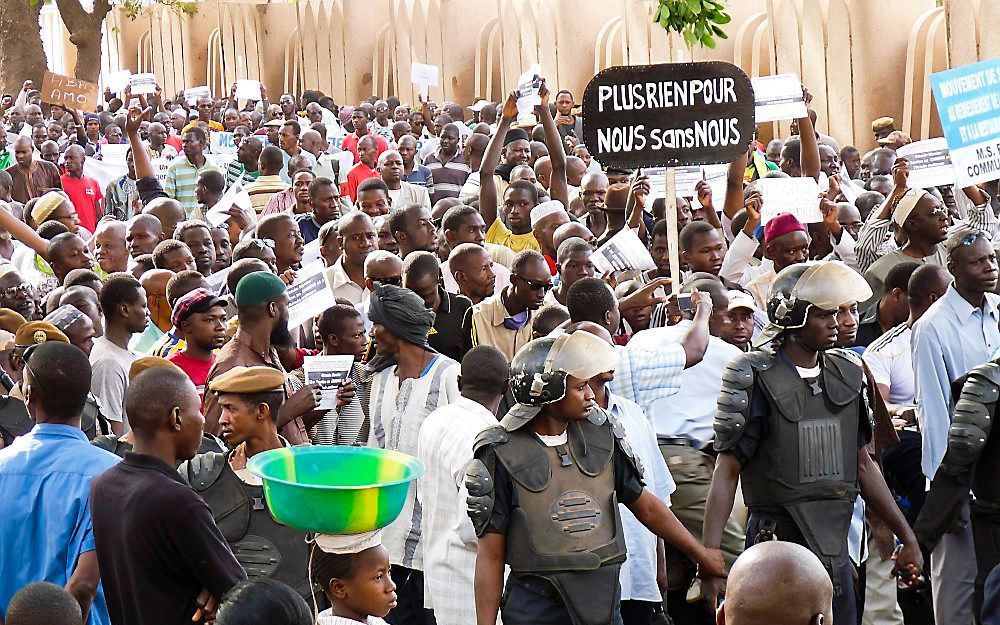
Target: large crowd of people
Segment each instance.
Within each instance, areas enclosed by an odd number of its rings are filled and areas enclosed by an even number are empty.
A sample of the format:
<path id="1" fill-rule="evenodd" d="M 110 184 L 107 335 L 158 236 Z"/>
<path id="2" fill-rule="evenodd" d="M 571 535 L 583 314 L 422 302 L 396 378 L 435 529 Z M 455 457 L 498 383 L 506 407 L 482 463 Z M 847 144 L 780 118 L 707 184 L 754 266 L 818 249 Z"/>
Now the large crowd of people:
<path id="1" fill-rule="evenodd" d="M 108 93 L 95 114 L 43 102 L 31 82 L 0 100 L 5 131 L 0 137 L 0 622 L 63 625 L 230 624 L 559 625 L 746 624 L 943 624 L 1000 623 L 997 441 L 990 429 L 1000 391 L 1000 300 L 993 240 L 1000 222 L 997 186 L 911 188 L 909 162 L 894 152 L 911 141 L 889 117 L 875 120 L 861 150 L 827 135 L 814 110 L 792 123 L 791 136 L 748 144 L 720 187 L 703 180 L 668 200 L 644 172 L 604 166 L 587 150 L 578 98 L 543 82 L 532 114 L 519 113 L 516 92 L 500 102 L 406 104 L 394 97 L 340 105 L 318 90 L 242 101 L 232 93 L 197 97 Z M 426 466 L 393 524 L 363 535 L 313 535 L 274 520 L 249 459 L 266 451 L 301 445 L 371 446 L 411 454 Z M 758 181 L 793 177 L 817 180 L 822 221 L 805 223 L 791 213 L 769 214 Z M 599 272 L 592 257 L 621 232 L 646 246 L 652 266 Z M 316 354 L 354 359 L 345 381 L 333 389 L 306 380 L 304 364 Z M 329 292 L 322 308 L 305 310 L 296 285 L 319 272 Z"/>

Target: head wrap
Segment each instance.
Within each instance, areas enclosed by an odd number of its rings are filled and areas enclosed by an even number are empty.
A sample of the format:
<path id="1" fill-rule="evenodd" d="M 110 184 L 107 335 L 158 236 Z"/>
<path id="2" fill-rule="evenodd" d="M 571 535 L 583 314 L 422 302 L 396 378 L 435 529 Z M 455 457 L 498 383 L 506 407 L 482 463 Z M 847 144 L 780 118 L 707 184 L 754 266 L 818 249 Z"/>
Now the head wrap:
<path id="1" fill-rule="evenodd" d="M 807 232 L 806 228 L 795 216 L 790 213 L 782 213 L 772 218 L 764 227 L 764 243 L 768 244 L 779 237 L 789 233 L 798 231 Z"/>
<path id="2" fill-rule="evenodd" d="M 912 188 L 907 190 L 898 202 L 892 214 L 892 219 L 898 226 L 902 226 L 921 198 L 928 194 L 924 189 L 916 188 Z"/>
<path id="3" fill-rule="evenodd" d="M 64 332 L 77 321 L 85 316 L 81 311 L 71 304 L 64 304 L 46 316 L 43 320 L 50 323 L 61 331 Z"/>
<path id="4" fill-rule="evenodd" d="M 45 221 L 67 198 L 57 191 L 49 191 L 40 197 L 35 203 L 31 211 L 31 217 L 37 226 Z"/>
<path id="5" fill-rule="evenodd" d="M 561 201 L 557 200 L 549 200 L 536 205 L 530 212 L 530 222 L 532 229 L 542 220 L 550 215 L 558 213 L 565 213 L 565 209 Z"/>
<path id="6" fill-rule="evenodd" d="M 320 550 L 328 553 L 346 555 L 359 553 L 367 549 L 381 545 L 381 529 L 358 534 L 339 535 L 325 534 L 316 534 L 314 540 L 315 544 Z"/>
<path id="7" fill-rule="evenodd" d="M 401 340 L 420 346 L 429 351 L 433 351 L 427 342 L 435 317 L 434 312 L 428 309 L 421 298 L 410 290 L 392 285 L 377 285 L 371 294 L 368 315 L 372 322 L 383 326 L 393 335 Z"/>

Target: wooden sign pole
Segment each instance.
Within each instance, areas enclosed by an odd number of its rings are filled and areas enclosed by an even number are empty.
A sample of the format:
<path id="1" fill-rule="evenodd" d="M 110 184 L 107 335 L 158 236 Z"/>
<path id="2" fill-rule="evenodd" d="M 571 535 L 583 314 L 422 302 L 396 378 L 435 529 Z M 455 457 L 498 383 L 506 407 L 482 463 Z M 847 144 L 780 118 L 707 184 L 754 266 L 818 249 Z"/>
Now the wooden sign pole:
<path id="1" fill-rule="evenodd" d="M 679 294 L 681 286 L 681 276 L 679 258 L 678 223 L 677 218 L 675 169 L 667 166 L 665 174 L 665 198 L 668 245 L 668 255 L 671 278 L 671 293 L 675 295 Z"/>

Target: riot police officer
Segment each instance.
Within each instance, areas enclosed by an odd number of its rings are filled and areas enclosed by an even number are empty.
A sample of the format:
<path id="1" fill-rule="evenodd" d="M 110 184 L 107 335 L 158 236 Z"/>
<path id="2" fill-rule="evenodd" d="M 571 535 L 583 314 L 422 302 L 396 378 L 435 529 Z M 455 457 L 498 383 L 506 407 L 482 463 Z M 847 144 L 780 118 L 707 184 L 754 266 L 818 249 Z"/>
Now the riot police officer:
<path id="1" fill-rule="evenodd" d="M 615 368 L 619 359 L 613 347 L 590 333 L 578 332 L 533 340 L 518 351 L 511 364 L 511 391 L 516 403 L 499 425 L 480 433 L 466 479 L 469 496 L 469 513 L 479 537 L 475 586 L 478 625 L 494 625 L 504 592 L 503 620 L 506 625 L 598 625 L 619 624 L 619 569 L 626 556 L 618 503 L 626 505 L 649 530 L 681 549 L 698 563 L 703 574 L 723 575 L 724 562 L 721 550 L 702 548 L 660 499 L 643 489 L 639 465 L 625 440 L 621 423 L 597 406 L 588 379 Z M 503 586 L 504 563 L 512 570 L 504 591 Z"/>
<path id="2" fill-rule="evenodd" d="M 883 519 L 904 545 L 896 558 L 896 568 L 913 582 L 923 563 L 915 538 L 895 504 L 881 474 L 865 447 L 872 435 L 872 422 L 860 359 L 850 350 L 836 349 L 838 307 L 846 302 L 866 300 L 872 292 L 862 277 L 839 261 L 790 265 L 777 274 L 768 297 L 768 324 L 757 344 L 779 341 L 776 351 L 753 350 L 732 360 L 724 374 L 715 423 L 715 449 L 720 452 L 706 507 L 704 538 L 707 547 L 718 547 L 725 521 L 729 517 L 738 480 L 742 480 L 743 495 L 750 512 L 747 534 L 748 546 L 766 540 L 785 540 L 801 544 L 815 553 L 830 573 L 834 586 L 834 617 L 838 625 L 860 623 L 847 550 L 848 531 L 856 498 L 859 492 L 874 513 Z M 704 580 L 701 593 L 714 606 L 722 580 Z"/>
<path id="3" fill-rule="evenodd" d="M 267 366 L 250 367 L 236 367 L 211 380 L 208 391 L 216 393 L 222 411 L 219 422 L 224 440 L 231 450 L 227 454 L 212 452 L 201 454 L 180 465 L 179 472 L 202 497 L 211 509 L 217 525 L 249 578 L 269 577 L 288 584 L 309 601 L 313 594 L 308 577 L 309 546 L 304 532 L 277 522 L 266 507 L 261 480 L 246 469 L 248 459 L 259 453 L 288 446 L 288 442 L 277 434 L 276 414 L 284 399 L 285 373 Z M 322 589 L 316 589 L 316 597 L 322 598 Z"/>
<path id="4" fill-rule="evenodd" d="M 933 551 L 945 533 L 952 530 L 960 521 L 962 506 L 969 500 L 970 487 L 975 496 L 969 505 L 977 567 L 974 613 L 979 623 L 982 618 L 983 594 L 986 577 L 1000 562 L 1000 548 L 995 537 L 1000 526 L 1000 436 L 993 436 L 992 426 L 1000 393 L 1000 361 L 994 360 L 974 368 L 965 378 L 949 430 L 948 445 L 942 462 L 938 468 L 914 528 L 917 538 L 929 551 Z"/>

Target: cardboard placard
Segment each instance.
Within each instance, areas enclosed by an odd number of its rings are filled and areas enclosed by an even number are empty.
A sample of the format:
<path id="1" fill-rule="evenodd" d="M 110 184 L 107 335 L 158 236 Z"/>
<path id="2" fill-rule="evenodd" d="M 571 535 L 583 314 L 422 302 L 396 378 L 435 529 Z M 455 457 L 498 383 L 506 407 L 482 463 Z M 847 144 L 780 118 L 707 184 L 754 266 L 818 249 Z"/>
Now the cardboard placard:
<path id="1" fill-rule="evenodd" d="M 801 82 L 796 74 L 782 74 L 778 75 L 757 77 L 751 80 L 755 97 L 755 122 L 760 123 L 781 120 L 804 118 L 807 114 L 807 108 L 803 99 L 802 86 Z"/>
<path id="2" fill-rule="evenodd" d="M 934 99 L 955 170 L 957 186 L 964 187 L 1000 178 L 1000 58 L 993 58 L 988 60 L 933 74 L 930 78 Z"/>
<path id="3" fill-rule="evenodd" d="M 906 185 L 912 188 L 925 188 L 949 185 L 956 183 L 955 172 L 946 141 L 943 137 L 925 140 L 914 142 L 901 147 L 896 151 L 898 157 L 905 157 L 908 161 L 909 175 Z"/>
<path id="4" fill-rule="evenodd" d="M 41 101 L 50 104 L 58 104 L 68 109 L 77 109 L 93 113 L 100 102 L 100 88 L 98 84 L 46 71 L 44 75 L 41 92 Z"/>
<path id="5" fill-rule="evenodd" d="M 601 165 L 627 168 L 710 164 L 731 162 L 745 152 L 754 132 L 754 96 L 750 80 L 737 66 L 723 62 L 697 62 L 607 68 L 595 76 L 585 90 L 583 101 L 584 142 Z"/>
<path id="6" fill-rule="evenodd" d="M 771 219 L 781 213 L 791 213 L 803 224 L 823 222 L 823 217 L 819 207 L 819 199 L 820 189 L 817 181 L 810 177 L 793 177 L 791 178 L 764 178 L 755 182 L 754 186 L 760 190 L 762 198 L 761 215 L 761 225 L 765 225 Z"/>

